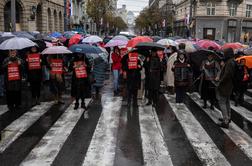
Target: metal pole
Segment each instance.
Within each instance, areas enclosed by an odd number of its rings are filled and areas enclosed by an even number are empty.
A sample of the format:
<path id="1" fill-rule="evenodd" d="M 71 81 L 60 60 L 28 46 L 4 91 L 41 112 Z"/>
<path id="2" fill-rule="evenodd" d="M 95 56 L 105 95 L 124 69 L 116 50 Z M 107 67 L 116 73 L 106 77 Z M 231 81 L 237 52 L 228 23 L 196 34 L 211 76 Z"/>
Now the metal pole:
<path id="1" fill-rule="evenodd" d="M 16 30 L 16 0 L 11 0 L 11 18 L 12 32 L 15 32 Z"/>

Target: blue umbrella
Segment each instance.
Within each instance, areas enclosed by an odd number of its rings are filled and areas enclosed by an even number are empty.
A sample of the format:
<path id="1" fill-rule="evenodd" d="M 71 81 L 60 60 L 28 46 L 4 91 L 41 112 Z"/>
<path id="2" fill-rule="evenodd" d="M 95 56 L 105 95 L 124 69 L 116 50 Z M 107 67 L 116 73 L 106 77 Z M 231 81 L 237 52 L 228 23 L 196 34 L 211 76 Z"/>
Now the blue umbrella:
<path id="1" fill-rule="evenodd" d="M 93 54 L 99 54 L 104 52 L 100 49 L 100 48 L 86 44 L 77 44 L 72 46 L 68 49 L 70 50 L 74 53 L 78 53 Z"/>
<path id="2" fill-rule="evenodd" d="M 63 36 L 60 32 L 54 32 L 49 35 L 51 37 L 59 38 Z"/>

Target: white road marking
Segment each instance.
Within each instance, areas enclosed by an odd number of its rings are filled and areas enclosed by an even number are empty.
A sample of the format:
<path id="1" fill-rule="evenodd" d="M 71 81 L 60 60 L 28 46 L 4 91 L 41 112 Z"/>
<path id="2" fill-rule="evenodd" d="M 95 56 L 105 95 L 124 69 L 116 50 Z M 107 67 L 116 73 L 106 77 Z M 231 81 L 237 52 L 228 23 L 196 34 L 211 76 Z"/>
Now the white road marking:
<path id="1" fill-rule="evenodd" d="M 248 92 L 252 93 L 252 89 L 247 89 Z"/>
<path id="2" fill-rule="evenodd" d="M 144 107 L 139 107 L 139 119 L 141 135 L 143 152 L 144 164 L 146 166 L 173 166 L 172 161 L 168 150 L 165 142 L 163 138 L 164 138 L 160 123 L 157 116 L 155 111 L 152 111 L 152 107 L 150 106 L 146 106 Z"/>
<path id="3" fill-rule="evenodd" d="M 74 110 L 74 103 L 72 103 L 63 114 L 57 121 L 50 129 L 35 148 L 33 149 L 21 164 L 23 166 L 47 166 L 51 165 L 68 137 L 79 120 L 84 111 L 84 109 L 79 108 L 78 110 Z M 90 101 L 90 99 L 86 99 L 85 102 L 87 105 Z"/>
<path id="4" fill-rule="evenodd" d="M 175 97 L 166 95 L 165 96 L 169 103 L 179 122 L 184 130 L 187 137 L 195 151 L 200 160 L 202 161 L 203 165 L 212 166 L 229 166 L 230 164 L 217 147 L 204 129 L 200 124 L 195 118 L 188 108 L 183 104 L 184 105 L 177 106 L 175 103 Z"/>
<path id="5" fill-rule="evenodd" d="M 102 99 L 101 100 L 103 109 L 97 125 L 94 133 L 89 147 L 86 155 L 82 165 L 85 166 L 113 166 L 114 164 L 115 153 L 116 149 L 117 135 L 119 124 L 120 110 L 122 103 L 122 98 L 120 97 L 111 97 L 108 95 L 102 95 Z"/>
<path id="6" fill-rule="evenodd" d="M 252 159 L 252 140 L 250 136 L 248 135 L 234 123 L 231 120 L 231 123 L 229 125 L 229 129 L 220 128 L 225 132 L 225 133 L 235 144 L 238 147 L 251 159 Z M 215 110 L 203 110 L 216 124 L 219 123 L 218 117 L 219 119 L 220 117 L 221 116 L 216 116 L 217 114 L 221 114 L 221 112 L 219 109 L 215 108 Z M 198 93 L 194 93 L 192 94 L 188 94 L 188 96 L 192 98 L 197 105 L 199 106 L 203 105 L 200 102 L 200 97 Z M 241 115 L 243 116 L 244 111 L 245 110 L 241 111 Z M 215 113 L 215 117 L 214 115 Z"/>
<path id="7" fill-rule="evenodd" d="M 0 105 L 0 116 L 7 112 L 8 111 L 10 110 L 8 108 L 7 105 Z"/>
<path id="8" fill-rule="evenodd" d="M 243 107 L 239 106 L 235 106 L 235 102 L 233 101 L 229 102 L 231 103 L 231 107 L 235 112 L 243 117 L 243 118 L 252 123 L 252 112 Z"/>
<path id="9" fill-rule="evenodd" d="M 41 105 L 38 105 L 34 107 L 27 112 L 19 118 L 13 122 L 2 131 L 2 139 L 0 142 L 0 153 L 1 153 L 12 143 L 22 134 L 31 126 L 43 115 L 51 108 L 54 103 L 55 102 L 42 102 Z"/>
<path id="10" fill-rule="evenodd" d="M 246 103 L 252 104 L 252 97 L 248 96 L 249 95 L 244 94 L 244 101 L 248 102 Z"/>

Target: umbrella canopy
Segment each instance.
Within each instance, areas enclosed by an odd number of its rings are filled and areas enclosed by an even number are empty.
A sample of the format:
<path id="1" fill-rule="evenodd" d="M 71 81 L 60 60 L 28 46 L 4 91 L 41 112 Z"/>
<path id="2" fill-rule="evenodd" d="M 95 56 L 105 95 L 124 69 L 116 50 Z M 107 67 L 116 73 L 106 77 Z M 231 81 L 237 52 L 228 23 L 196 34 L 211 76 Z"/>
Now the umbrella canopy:
<path id="1" fill-rule="evenodd" d="M 116 40 L 129 41 L 129 40 L 126 36 L 120 35 L 118 35 L 114 37 L 110 40 Z"/>
<path id="2" fill-rule="evenodd" d="M 1 36 L 0 39 L 0 44 L 7 40 L 12 38 L 16 36 L 4 36 L 6 37 Z"/>
<path id="3" fill-rule="evenodd" d="M 162 39 L 162 37 L 158 36 L 153 36 L 150 38 L 152 38 L 154 42 L 156 42 Z"/>
<path id="4" fill-rule="evenodd" d="M 16 36 L 12 33 L 10 32 L 3 32 L 1 35 L 1 37 L 14 37 Z"/>
<path id="5" fill-rule="evenodd" d="M 135 47 L 135 48 L 145 50 L 150 50 L 154 48 L 158 50 L 163 50 L 166 48 L 162 45 L 157 43 L 141 42 L 143 43 L 138 43 Z"/>
<path id="6" fill-rule="evenodd" d="M 208 55 L 213 55 L 214 57 L 214 59 L 219 60 L 220 60 L 220 57 L 213 51 L 205 49 L 200 49 L 202 50 L 199 50 L 193 53 L 190 53 L 189 56 L 190 62 L 199 69 L 202 63 L 202 61 L 207 59 Z"/>
<path id="7" fill-rule="evenodd" d="M 103 51 L 97 47 L 86 44 L 77 44 L 72 46 L 68 49 L 75 53 L 77 52 L 78 53 L 93 54 L 98 54 L 103 53 Z"/>
<path id="8" fill-rule="evenodd" d="M 40 54 L 71 54 L 72 52 L 71 51 L 66 48 L 68 47 L 60 46 L 54 46 L 52 47 L 47 48 Z"/>
<path id="9" fill-rule="evenodd" d="M 75 34 L 74 37 L 73 35 L 69 41 L 69 46 L 68 44 L 69 47 L 75 44 L 77 44 L 81 41 L 82 37 L 83 36 L 79 34 Z"/>
<path id="10" fill-rule="evenodd" d="M 157 42 L 157 43 L 162 45 L 165 46 L 175 46 L 175 48 L 178 44 L 178 43 L 170 39 L 162 39 L 158 41 Z"/>
<path id="11" fill-rule="evenodd" d="M 194 42 L 188 41 L 186 43 L 185 41 L 186 48 L 185 46 L 185 51 L 188 53 L 192 53 L 197 51 L 198 49 L 197 50 L 197 45 L 194 44 Z"/>
<path id="12" fill-rule="evenodd" d="M 185 43 L 189 40 L 187 39 L 178 39 L 174 41 L 178 43 L 178 44 L 183 43 Z"/>
<path id="13" fill-rule="evenodd" d="M 222 46 L 221 49 L 224 50 L 228 48 L 231 48 L 235 50 L 236 49 L 242 49 L 243 47 L 243 45 L 242 44 L 237 42 L 238 43 L 227 43 Z"/>
<path id="14" fill-rule="evenodd" d="M 153 41 L 150 37 L 146 36 L 138 36 L 134 38 L 133 38 L 130 40 L 129 41 L 127 45 L 127 47 L 134 48 L 138 43 L 145 42 L 153 42 Z"/>
<path id="15" fill-rule="evenodd" d="M 248 55 L 252 55 L 252 47 L 248 48 L 243 51 L 244 53 L 244 54 Z"/>
<path id="16" fill-rule="evenodd" d="M 103 41 L 105 44 L 110 41 L 113 37 L 111 36 L 105 36 L 103 40 Z"/>
<path id="17" fill-rule="evenodd" d="M 123 40 L 115 40 L 113 39 L 109 41 L 104 47 L 109 47 L 122 46 L 126 46 L 128 42 L 129 41 Z"/>
<path id="18" fill-rule="evenodd" d="M 221 48 L 221 46 L 215 42 L 211 40 L 201 40 L 196 43 L 199 47 L 200 47 L 204 49 L 208 49 L 210 47 L 214 48 L 214 50 L 220 50 Z"/>
<path id="19" fill-rule="evenodd" d="M 92 36 L 87 37 L 82 40 L 82 43 L 98 43 L 103 41 L 101 37 L 100 39 L 100 37 L 95 35 L 90 35 Z"/>
<path id="20" fill-rule="evenodd" d="M 33 40 L 34 43 L 36 43 L 38 47 L 38 51 L 41 52 L 45 49 L 46 49 L 47 45 L 46 47 L 46 43 L 42 40 Z"/>
<path id="21" fill-rule="evenodd" d="M 32 41 L 26 38 L 12 37 L 14 38 L 9 39 L 5 41 L 0 45 L 0 49 L 3 50 L 19 50 L 29 47 L 35 46 L 37 44 L 33 42 Z"/>
<path id="22" fill-rule="evenodd" d="M 18 37 L 26 38 L 31 40 L 35 40 L 35 37 L 29 33 L 24 31 L 19 31 L 21 32 L 14 32 L 12 33 Z"/>
<path id="23" fill-rule="evenodd" d="M 76 34 L 75 32 L 71 31 L 68 31 L 64 32 L 63 36 L 67 39 L 69 39 Z"/>
<path id="24" fill-rule="evenodd" d="M 63 36 L 60 32 L 54 32 L 49 35 L 50 37 L 59 38 Z"/>
<path id="25" fill-rule="evenodd" d="M 235 59 L 239 62 L 241 59 L 245 59 L 246 60 L 245 65 L 250 69 L 252 69 L 252 56 L 251 55 L 249 56 L 243 56 L 239 58 Z"/>

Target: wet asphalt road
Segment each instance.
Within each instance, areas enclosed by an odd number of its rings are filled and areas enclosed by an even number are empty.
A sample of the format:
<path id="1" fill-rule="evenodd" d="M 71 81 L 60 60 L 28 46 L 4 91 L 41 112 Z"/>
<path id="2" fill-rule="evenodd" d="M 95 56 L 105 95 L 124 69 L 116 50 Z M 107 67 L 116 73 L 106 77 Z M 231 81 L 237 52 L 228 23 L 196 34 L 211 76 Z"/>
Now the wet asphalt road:
<path id="1" fill-rule="evenodd" d="M 103 104 L 101 99 L 104 94 L 107 99 L 114 98 L 111 80 L 107 80 L 106 85 L 99 96 L 96 96 L 89 105 L 88 113 L 90 118 L 86 119 L 83 116 L 77 121 L 71 133 L 63 144 L 51 165 L 56 166 L 79 166 L 83 165 L 83 161 L 88 154 L 89 148 L 93 138 L 103 111 Z M 113 161 L 109 164 L 116 166 L 137 166 L 148 165 L 143 146 L 142 142 L 144 138 L 140 129 L 139 112 L 139 108 L 128 108 L 124 99 L 119 111 L 118 130 L 111 134 L 116 134 L 116 139 L 114 151 L 108 153 L 113 155 Z M 168 150 L 173 166 L 193 166 L 208 165 L 207 162 L 203 161 L 196 152 L 195 148 L 191 143 L 188 138 L 181 123 L 174 113 L 169 101 L 161 94 L 157 108 L 151 110 L 156 112 L 161 128 L 163 134 L 161 138 L 165 141 L 165 146 Z M 0 154 L 0 166 L 15 166 L 21 164 L 24 159 L 29 155 L 31 151 L 41 140 L 50 129 L 58 120 L 64 114 L 66 110 L 73 101 L 67 91 L 64 97 L 65 104 L 61 105 L 55 104 L 33 124 L 26 130 L 9 146 Z M 252 166 L 252 161 L 249 155 L 244 153 L 244 151 L 221 129 L 214 122 L 195 102 L 190 96 L 187 96 L 185 104 L 195 118 L 217 147 L 221 153 L 231 165 L 238 166 Z M 1 131 L 18 119 L 31 108 L 31 98 L 27 86 L 24 92 L 23 105 L 21 109 L 16 112 L 12 113 L 8 111 L 0 116 L 1 120 Z M 232 109 L 232 121 L 246 134 L 252 139 L 252 122 Z M 42 90 L 42 101 L 50 101 L 52 97 L 47 87 Z M 246 102 L 242 105 L 247 111 L 252 111 L 252 102 Z M 153 160 L 158 160 L 158 157 L 153 156 Z M 247 95 L 252 97 L 252 93 L 248 92 Z M 139 107 L 141 107 L 142 101 L 139 100 Z M 4 104 L 4 99 L 1 99 L 1 104 Z M 100 142 L 101 145 L 107 142 Z M 34 166 L 41 165 L 34 163 Z M 108 152 L 104 151 L 104 154 Z"/>

